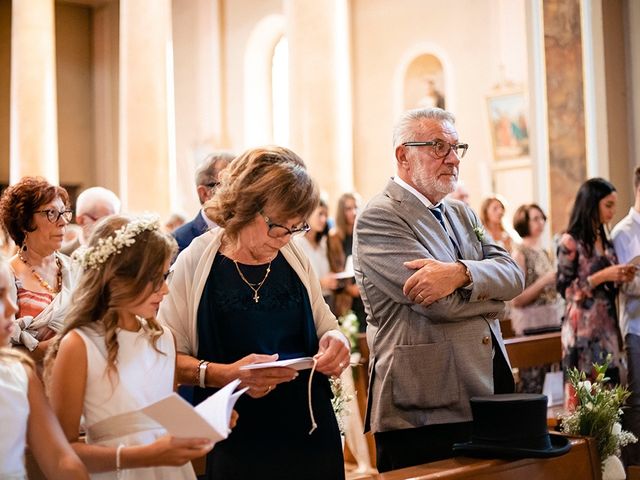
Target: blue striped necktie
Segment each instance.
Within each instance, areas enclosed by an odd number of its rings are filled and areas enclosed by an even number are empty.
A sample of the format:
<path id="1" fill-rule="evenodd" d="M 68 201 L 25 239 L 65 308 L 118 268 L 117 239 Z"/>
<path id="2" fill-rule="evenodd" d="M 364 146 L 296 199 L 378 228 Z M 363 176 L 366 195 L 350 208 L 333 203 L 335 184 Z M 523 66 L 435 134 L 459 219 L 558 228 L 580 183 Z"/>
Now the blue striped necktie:
<path id="1" fill-rule="evenodd" d="M 442 208 L 442 204 L 433 207 L 429 209 L 431 212 L 439 222 L 450 240 L 456 252 L 458 258 L 462 258 L 462 256 L 456 241 L 449 233 L 446 227 L 443 216 Z"/>
<path id="2" fill-rule="evenodd" d="M 442 205 L 440 204 L 438 205 L 433 207 L 429 209 L 439 222 L 445 231 L 446 232 L 447 230 L 444 222 L 442 210 L 441 211 Z"/>

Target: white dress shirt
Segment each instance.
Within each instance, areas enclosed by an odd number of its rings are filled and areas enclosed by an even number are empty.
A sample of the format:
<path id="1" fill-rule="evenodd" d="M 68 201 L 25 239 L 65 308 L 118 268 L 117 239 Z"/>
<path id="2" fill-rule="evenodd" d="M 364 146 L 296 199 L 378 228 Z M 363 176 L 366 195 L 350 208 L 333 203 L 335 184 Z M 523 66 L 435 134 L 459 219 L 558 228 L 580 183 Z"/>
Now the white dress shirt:
<path id="1" fill-rule="evenodd" d="M 640 213 L 632 207 L 628 215 L 621 220 L 614 228 L 612 232 L 612 239 L 618 260 L 620 264 L 630 263 L 635 257 L 640 256 Z M 636 335 L 640 335 L 640 270 L 638 270 L 633 281 L 628 283 L 623 284 L 620 290 L 620 324 L 623 336 L 629 333 Z"/>

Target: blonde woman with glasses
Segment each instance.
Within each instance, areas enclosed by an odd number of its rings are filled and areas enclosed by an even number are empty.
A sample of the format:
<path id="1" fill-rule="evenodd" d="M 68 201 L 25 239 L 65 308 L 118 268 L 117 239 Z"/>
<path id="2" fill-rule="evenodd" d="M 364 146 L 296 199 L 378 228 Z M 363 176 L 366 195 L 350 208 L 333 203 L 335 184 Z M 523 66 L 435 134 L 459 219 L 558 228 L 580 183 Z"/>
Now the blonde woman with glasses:
<path id="1" fill-rule="evenodd" d="M 241 419 L 230 437 L 216 446 L 207 459 L 206 479 L 238 478 L 299 479 L 302 471 L 305 479 L 344 479 L 344 468 L 339 430 L 332 408 L 328 376 L 339 376 L 349 364 L 348 340 L 337 330 L 337 322 L 323 299 L 320 283 L 307 257 L 290 237 L 310 231 L 306 220 L 318 204 L 318 190 L 301 159 L 292 151 L 277 146 L 249 150 L 232 161 L 221 175 L 219 188 L 203 209 L 219 227 L 196 238 L 177 258 L 169 295 L 160 308 L 160 319 L 170 327 L 177 339 L 179 384 L 195 385 L 194 400 L 197 404 L 234 379 L 239 378 L 248 391 L 235 405 Z M 314 369 L 299 370 L 283 367 L 241 369 L 245 365 L 314 356 Z"/>

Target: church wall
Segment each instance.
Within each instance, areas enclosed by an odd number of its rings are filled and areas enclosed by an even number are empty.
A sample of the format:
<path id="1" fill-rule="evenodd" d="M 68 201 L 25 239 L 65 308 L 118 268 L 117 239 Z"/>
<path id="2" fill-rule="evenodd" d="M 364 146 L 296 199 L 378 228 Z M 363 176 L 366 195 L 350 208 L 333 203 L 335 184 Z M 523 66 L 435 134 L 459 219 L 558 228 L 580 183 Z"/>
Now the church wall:
<path id="1" fill-rule="evenodd" d="M 470 150 L 462 161 L 460 178 L 464 180 L 471 192 L 472 204 L 477 207 L 483 196 L 492 190 L 492 148 L 486 98 L 501 79 L 501 63 L 504 67 L 502 75 L 526 91 L 526 46 L 523 2 L 498 2 L 487 0 L 460 0 L 455 9 L 436 0 L 405 0 L 398 9 L 397 4 L 388 0 L 353 0 L 354 147 L 356 188 L 367 198 L 381 190 L 390 175 L 396 173 L 391 138 L 393 124 L 403 109 L 400 88 L 404 67 L 413 57 L 423 53 L 433 53 L 440 57 L 444 65 L 446 107 L 456 115 L 460 140 L 470 144 Z"/>

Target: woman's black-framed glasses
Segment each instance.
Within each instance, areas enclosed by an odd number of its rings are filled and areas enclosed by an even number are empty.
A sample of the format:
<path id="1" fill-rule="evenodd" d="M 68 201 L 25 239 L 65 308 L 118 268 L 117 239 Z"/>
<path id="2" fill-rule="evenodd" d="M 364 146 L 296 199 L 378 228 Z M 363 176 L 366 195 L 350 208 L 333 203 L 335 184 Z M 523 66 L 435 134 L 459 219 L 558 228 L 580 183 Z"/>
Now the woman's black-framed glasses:
<path id="1" fill-rule="evenodd" d="M 282 238 L 288 235 L 294 236 L 308 232 L 311 229 L 307 222 L 303 222 L 302 226 L 289 229 L 288 227 L 274 223 L 272 223 L 268 217 L 261 213 L 260 214 L 266 223 L 268 227 L 268 235 L 273 238 Z"/>
<path id="2" fill-rule="evenodd" d="M 67 209 L 58 211 L 54 209 L 48 209 L 44 210 L 35 211 L 34 213 L 40 213 L 45 214 L 48 221 L 55 224 L 62 217 L 67 223 L 71 222 L 73 215 L 73 210 Z"/>
<path id="3" fill-rule="evenodd" d="M 433 156 L 438 159 L 442 159 L 447 157 L 451 151 L 453 149 L 457 157 L 461 159 L 464 157 L 469 147 L 469 145 L 465 143 L 450 143 L 443 140 L 434 140 L 430 141 L 420 141 L 406 142 L 401 145 L 406 146 L 413 146 L 417 147 L 422 146 L 428 146 L 432 147 Z"/>

